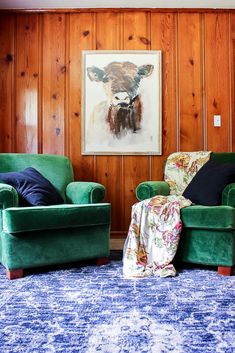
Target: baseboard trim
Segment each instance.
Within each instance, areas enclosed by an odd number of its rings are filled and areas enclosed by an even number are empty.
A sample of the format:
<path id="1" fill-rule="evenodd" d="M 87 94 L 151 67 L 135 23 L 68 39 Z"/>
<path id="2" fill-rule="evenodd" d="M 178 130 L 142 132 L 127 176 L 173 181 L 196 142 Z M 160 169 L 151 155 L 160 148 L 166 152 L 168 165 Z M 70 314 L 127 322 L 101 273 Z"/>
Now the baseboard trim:
<path id="1" fill-rule="evenodd" d="M 116 239 L 112 238 L 110 240 L 110 250 L 122 250 L 123 248 L 123 244 L 124 246 L 125 239 L 117 238 Z"/>
<path id="2" fill-rule="evenodd" d="M 125 239 L 127 237 L 127 233 L 129 232 L 126 231 L 111 231 L 110 238 L 113 239 L 111 238 L 118 239 L 116 238 L 120 239 L 118 238 Z"/>
<path id="3" fill-rule="evenodd" d="M 122 250 L 124 245 L 125 240 L 127 236 L 128 231 L 111 231 L 110 238 L 110 250 Z"/>

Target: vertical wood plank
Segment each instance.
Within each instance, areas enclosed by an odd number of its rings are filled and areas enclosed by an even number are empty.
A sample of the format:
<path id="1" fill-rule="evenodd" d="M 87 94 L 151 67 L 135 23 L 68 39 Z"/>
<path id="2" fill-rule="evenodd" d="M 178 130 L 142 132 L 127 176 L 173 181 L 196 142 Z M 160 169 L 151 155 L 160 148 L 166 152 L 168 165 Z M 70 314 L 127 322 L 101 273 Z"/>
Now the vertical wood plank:
<path id="1" fill-rule="evenodd" d="M 235 13 L 231 13 L 230 16 L 230 21 L 231 29 L 230 27 L 231 35 L 231 39 L 234 40 L 235 38 Z"/>
<path id="2" fill-rule="evenodd" d="M 208 149 L 217 152 L 217 151 L 224 152 L 229 151 L 229 119 L 230 121 L 229 92 L 229 27 L 228 14 L 218 13 L 206 13 L 205 18 L 205 71 L 206 97 L 207 115 L 207 140 Z M 213 127 L 213 118 L 214 114 L 221 115 L 222 123 L 222 127 Z"/>
<path id="3" fill-rule="evenodd" d="M 231 142 L 232 152 L 235 152 L 235 39 L 233 39 L 231 45 L 231 60 L 232 64 L 231 73 L 231 101 L 232 99 L 231 106 L 231 111 L 232 117 L 230 126 L 231 132 L 231 136 L 232 140 Z"/>
<path id="4" fill-rule="evenodd" d="M 68 68 L 65 62 L 65 14 L 58 13 L 60 14 L 44 14 L 43 17 L 43 75 L 42 79 L 43 81 L 43 94 L 42 98 L 43 112 L 43 153 L 64 154 L 64 130 L 65 108 L 65 76 Z"/>
<path id="5" fill-rule="evenodd" d="M 12 123 L 14 118 L 13 114 L 14 100 L 13 102 L 14 66 L 14 15 L 1 14 L 0 17 L 0 137 L 0 152 L 13 152 L 13 141 L 14 133 L 12 129 Z"/>
<path id="6" fill-rule="evenodd" d="M 203 131 L 202 80 L 202 59 L 201 22 L 201 14 L 195 13 L 180 13 L 178 16 L 178 52 L 179 74 L 179 80 L 180 132 L 180 151 L 195 151 L 203 149 Z"/>
<path id="7" fill-rule="evenodd" d="M 31 14 L 29 15 L 17 15 L 16 50 L 16 109 L 15 132 L 15 152 L 34 153 L 38 153 L 38 141 L 37 137 L 38 133 L 38 70 L 39 46 L 38 38 L 39 38 L 38 14 Z"/>
<path id="8" fill-rule="evenodd" d="M 231 42 L 230 43 L 231 48 L 230 52 L 231 58 L 231 71 L 230 69 L 231 75 L 231 111 L 232 117 L 230 126 L 232 139 L 232 151 L 235 152 L 235 14 L 231 14 L 230 17 L 230 26 L 231 24 L 230 31 L 231 35 L 230 38 Z"/>
<path id="9" fill-rule="evenodd" d="M 151 50 L 162 50 L 162 128 L 162 156 L 152 156 L 152 165 L 151 176 L 153 180 L 163 180 L 164 160 L 168 157 L 170 153 L 176 152 L 177 148 L 177 131 L 178 123 L 177 125 L 176 82 L 176 45 L 175 41 L 176 31 L 176 23 L 175 14 L 169 13 L 153 13 L 151 16 Z"/>
<path id="10" fill-rule="evenodd" d="M 70 47 L 69 56 L 70 60 L 69 99 L 69 113 L 70 111 L 69 120 L 69 155 L 74 166 L 75 178 L 81 180 L 93 180 L 94 172 L 94 156 L 81 156 L 81 140 L 82 136 L 81 131 L 81 120 L 82 116 L 81 112 L 82 86 L 82 50 L 91 50 L 93 47 L 93 38 L 94 34 L 93 25 L 93 19 L 94 15 L 90 13 L 83 13 L 79 14 L 70 14 Z"/>
<path id="11" fill-rule="evenodd" d="M 106 189 L 106 200 L 112 204 L 112 231 L 119 232 L 122 228 L 124 218 L 122 202 L 123 197 L 122 172 L 122 156 L 96 156 L 96 177 L 97 181 L 105 185 Z M 120 48 L 119 42 L 120 36 L 120 14 L 109 12 L 105 13 L 97 13 L 96 20 L 96 47 L 100 50 L 116 50 Z"/>
<path id="12" fill-rule="evenodd" d="M 149 159 L 152 157 L 144 156 L 124 156 L 124 162 L 123 160 L 124 170 L 124 193 L 125 197 L 124 208 L 125 222 L 124 226 L 127 230 L 130 222 L 131 210 L 131 206 L 137 201 L 135 195 L 135 190 L 137 186 L 140 182 L 145 181 L 150 179 L 150 166 Z M 144 12 L 140 12 L 128 12 L 124 13 L 124 17 L 123 21 L 124 25 L 123 33 L 124 37 L 123 42 L 123 49 L 128 50 L 145 50 L 149 49 L 150 45 L 150 41 L 149 18 L 148 13 Z"/>

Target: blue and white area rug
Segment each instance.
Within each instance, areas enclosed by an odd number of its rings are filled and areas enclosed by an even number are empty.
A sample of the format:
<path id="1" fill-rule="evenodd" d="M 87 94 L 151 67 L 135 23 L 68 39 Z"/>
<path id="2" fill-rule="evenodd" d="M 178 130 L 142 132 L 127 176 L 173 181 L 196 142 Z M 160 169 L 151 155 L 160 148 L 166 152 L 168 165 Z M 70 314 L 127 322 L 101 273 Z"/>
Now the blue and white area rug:
<path id="1" fill-rule="evenodd" d="M 235 314 L 234 277 L 227 277 L 219 276 L 216 271 L 206 268 L 189 268 L 180 270 L 176 278 L 148 278 L 137 280 L 123 280 L 121 260 L 113 261 L 109 265 L 98 267 L 91 265 L 82 267 L 70 268 L 32 274 L 20 280 L 8 281 L 2 267 L 0 267 L 0 353 L 7 353 L 21 352 L 26 353 L 96 353 L 235 353 Z"/>

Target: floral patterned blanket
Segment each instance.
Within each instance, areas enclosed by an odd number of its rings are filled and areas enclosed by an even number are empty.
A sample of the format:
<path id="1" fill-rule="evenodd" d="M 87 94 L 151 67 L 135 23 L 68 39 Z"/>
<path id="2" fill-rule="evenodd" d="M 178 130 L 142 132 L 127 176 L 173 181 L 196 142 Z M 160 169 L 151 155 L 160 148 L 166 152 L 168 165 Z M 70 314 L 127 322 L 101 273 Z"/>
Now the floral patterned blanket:
<path id="1" fill-rule="evenodd" d="M 191 205 L 191 201 L 183 197 L 182 193 L 199 169 L 209 160 L 211 152 L 200 151 L 198 152 L 180 152 L 172 154 L 168 157 L 165 168 L 165 181 L 170 185 L 170 196 L 162 196 L 158 195 L 152 198 L 134 204 L 132 208 L 131 222 L 129 228 L 128 235 L 124 245 L 123 256 L 123 273 L 126 278 L 147 277 L 145 276 L 156 275 L 163 277 L 176 275 L 175 267 L 171 263 L 176 253 L 179 241 L 182 224 L 180 217 L 180 209 Z"/>

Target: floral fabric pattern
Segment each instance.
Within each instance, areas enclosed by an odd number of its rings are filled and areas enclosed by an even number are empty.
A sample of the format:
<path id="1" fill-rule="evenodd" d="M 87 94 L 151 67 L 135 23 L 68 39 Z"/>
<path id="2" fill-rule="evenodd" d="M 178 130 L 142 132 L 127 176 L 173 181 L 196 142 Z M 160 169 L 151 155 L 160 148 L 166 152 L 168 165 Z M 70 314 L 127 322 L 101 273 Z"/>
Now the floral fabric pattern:
<path id="1" fill-rule="evenodd" d="M 169 193 L 172 195 L 182 195 L 185 189 L 195 175 L 202 166 L 209 160 L 211 152 L 205 151 L 199 151 L 195 152 L 177 152 L 170 155 L 167 160 L 165 168 L 165 173 L 164 180 L 169 184 L 171 192 Z"/>
<path id="2" fill-rule="evenodd" d="M 125 278 L 145 277 L 155 275 L 162 277 L 177 275 L 174 267 L 171 263 L 177 251 L 182 225 L 180 217 L 180 209 L 191 205 L 191 201 L 183 197 L 182 193 L 195 174 L 210 157 L 210 152 L 201 152 L 185 153 L 175 153 L 168 158 L 165 170 L 166 180 L 170 185 L 172 193 L 168 196 L 162 196 L 158 195 L 152 198 L 134 204 L 132 208 L 131 222 L 129 228 L 128 235 L 124 245 L 123 256 L 123 273 Z"/>

